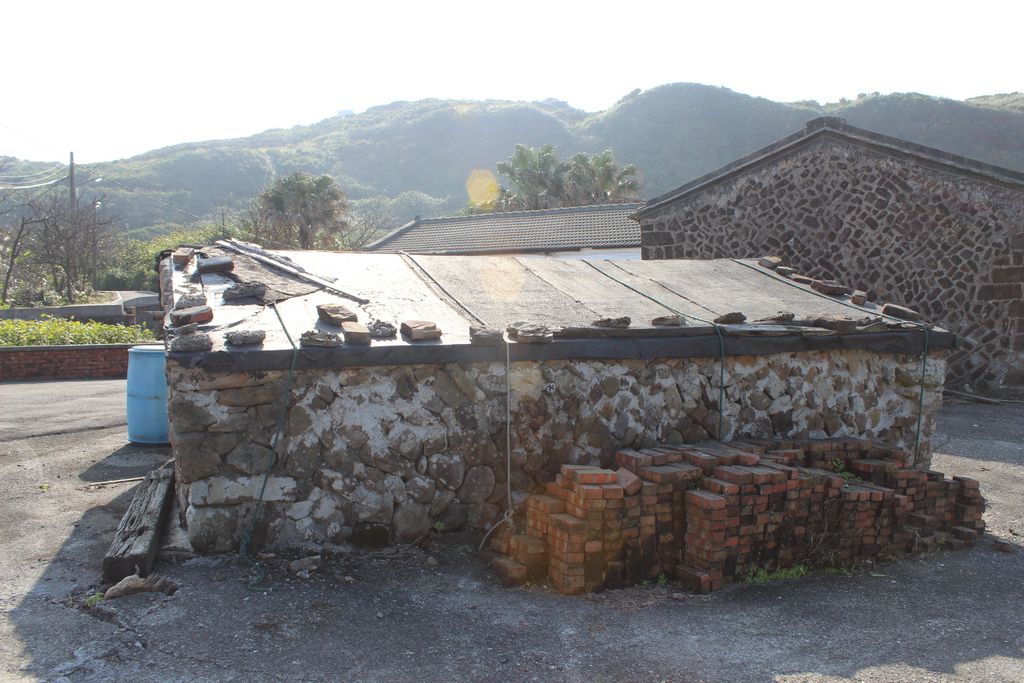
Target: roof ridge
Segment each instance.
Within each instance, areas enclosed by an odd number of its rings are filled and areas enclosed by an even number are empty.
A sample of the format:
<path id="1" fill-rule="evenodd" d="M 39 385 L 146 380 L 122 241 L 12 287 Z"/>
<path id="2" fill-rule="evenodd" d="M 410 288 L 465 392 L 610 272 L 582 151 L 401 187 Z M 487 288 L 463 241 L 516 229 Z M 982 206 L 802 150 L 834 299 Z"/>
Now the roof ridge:
<path id="1" fill-rule="evenodd" d="M 408 223 L 393 230 L 377 240 L 363 246 L 362 251 L 373 251 L 377 248 L 384 245 L 403 234 L 418 224 L 420 219 L 417 217 Z"/>
<path id="2" fill-rule="evenodd" d="M 632 202 L 494 213 L 415 220 L 365 247 L 365 251 L 383 252 L 405 250 L 413 253 L 464 252 L 485 252 L 497 250 L 528 250 L 555 251 L 574 250 L 586 247 L 602 248 L 640 245 L 640 227 L 631 217 L 644 204 Z"/>
<path id="3" fill-rule="evenodd" d="M 703 188 L 726 181 L 758 163 L 763 163 L 774 157 L 785 153 L 825 136 L 836 137 L 869 149 L 873 147 L 887 149 L 906 156 L 957 170 L 959 175 L 966 173 L 984 177 L 991 182 L 1007 185 L 1016 185 L 1018 190 L 1024 191 L 1024 173 L 986 163 L 949 152 L 849 125 L 842 117 L 818 117 L 808 122 L 804 128 L 693 180 L 675 189 L 647 201 L 635 214 L 639 217 Z"/>
<path id="4" fill-rule="evenodd" d="M 420 224 L 431 222 L 479 219 L 491 217 L 514 217 L 526 215 L 595 212 L 602 210 L 621 209 L 628 207 L 644 207 L 644 202 L 615 203 L 596 204 L 538 209 L 531 209 L 514 211 L 492 212 L 483 212 L 476 214 L 420 219 Z"/>

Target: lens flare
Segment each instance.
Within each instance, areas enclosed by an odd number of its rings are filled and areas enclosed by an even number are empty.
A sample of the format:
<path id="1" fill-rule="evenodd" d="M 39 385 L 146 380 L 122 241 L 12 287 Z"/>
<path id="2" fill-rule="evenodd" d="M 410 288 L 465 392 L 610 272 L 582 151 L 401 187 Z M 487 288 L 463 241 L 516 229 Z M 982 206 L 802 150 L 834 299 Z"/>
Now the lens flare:
<path id="1" fill-rule="evenodd" d="M 466 188 L 470 204 L 486 210 L 492 208 L 498 193 L 498 182 L 494 174 L 488 170 L 477 169 L 471 172 L 466 182 Z"/>

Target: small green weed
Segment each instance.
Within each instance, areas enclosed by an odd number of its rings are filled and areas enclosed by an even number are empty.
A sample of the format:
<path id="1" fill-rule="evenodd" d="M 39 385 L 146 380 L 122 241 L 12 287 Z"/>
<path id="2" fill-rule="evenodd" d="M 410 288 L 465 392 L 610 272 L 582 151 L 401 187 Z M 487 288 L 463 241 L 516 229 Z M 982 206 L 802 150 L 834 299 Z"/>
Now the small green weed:
<path id="1" fill-rule="evenodd" d="M 98 590 L 92 595 L 91 595 L 85 599 L 86 604 L 90 607 L 92 607 L 104 600 L 104 593 Z"/>
<path id="2" fill-rule="evenodd" d="M 839 575 L 848 577 L 852 575 L 853 573 L 852 569 L 848 567 L 828 567 L 821 569 L 821 573 L 832 575 Z"/>
<path id="3" fill-rule="evenodd" d="M 841 476 L 846 480 L 852 482 L 857 482 L 861 481 L 861 478 L 849 471 L 845 469 L 845 464 L 843 460 L 839 459 L 836 459 L 830 462 L 835 472 L 835 473 Z"/>
<path id="4" fill-rule="evenodd" d="M 436 521 L 433 525 L 433 530 L 439 533 L 443 532 L 445 528 L 445 524 L 440 521 Z"/>
<path id="5" fill-rule="evenodd" d="M 659 586 L 664 586 L 668 584 L 668 580 L 667 576 L 663 573 L 660 573 L 657 582 Z"/>
<path id="6" fill-rule="evenodd" d="M 794 579 L 802 577 L 809 573 L 809 569 L 804 565 L 799 564 L 786 568 L 779 568 L 770 573 L 766 570 L 762 568 L 757 568 L 752 571 L 746 579 L 747 583 L 759 585 L 775 579 Z"/>

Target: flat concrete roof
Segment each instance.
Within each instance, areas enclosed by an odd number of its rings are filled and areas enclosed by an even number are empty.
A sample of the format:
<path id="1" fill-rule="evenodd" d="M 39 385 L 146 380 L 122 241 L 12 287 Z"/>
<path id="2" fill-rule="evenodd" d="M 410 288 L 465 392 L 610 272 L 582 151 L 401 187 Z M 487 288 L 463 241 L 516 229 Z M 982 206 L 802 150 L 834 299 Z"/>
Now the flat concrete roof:
<path id="1" fill-rule="evenodd" d="M 200 328 L 215 341 L 211 352 L 171 354 L 185 364 L 231 369 L 279 366 L 303 333 L 310 330 L 337 332 L 341 330 L 318 319 L 317 304 L 342 303 L 358 314 L 359 322 L 422 320 L 434 322 L 444 332 L 440 340 L 409 341 L 401 336 L 334 348 L 302 347 L 301 367 L 326 367 L 433 362 L 505 360 L 505 349 L 470 345 L 469 326 L 483 323 L 502 330 L 519 321 L 545 325 L 555 333 L 553 344 L 511 344 L 511 358 L 594 358 L 718 356 L 725 344 L 726 355 L 834 348 L 872 348 L 902 352 L 919 352 L 926 342 L 922 327 L 891 319 L 879 321 L 878 305 L 852 306 L 848 296 L 828 297 L 758 265 L 757 260 L 668 260 L 648 261 L 568 260 L 505 256 L 435 256 L 312 251 L 243 251 L 251 247 L 221 243 L 205 253 L 232 256 L 237 261 L 235 272 L 204 274 L 201 283 L 214 310 L 214 319 Z M 238 281 L 257 281 L 263 272 L 271 282 L 289 278 L 295 286 L 277 285 L 281 291 L 261 302 L 251 298 L 224 302 L 223 291 Z M 267 337 L 262 345 L 225 347 L 223 332 L 246 329 L 263 329 Z M 823 316 L 843 316 L 861 321 L 860 330 L 841 333 L 808 323 Z M 176 266 L 173 280 L 176 294 L 200 284 L 192 262 L 186 269 Z M 956 341 L 953 334 L 936 329 L 927 332 L 929 348 L 949 347 Z M 596 319 L 627 316 L 633 321 L 626 330 L 594 327 Z M 684 315 L 687 325 L 678 328 L 652 327 L 654 317 Z M 756 323 L 781 311 L 789 311 L 802 325 Z M 743 312 L 746 324 L 714 326 L 713 319 L 729 312 Z M 285 256 L 284 267 L 300 273 L 285 273 L 271 263 Z"/>

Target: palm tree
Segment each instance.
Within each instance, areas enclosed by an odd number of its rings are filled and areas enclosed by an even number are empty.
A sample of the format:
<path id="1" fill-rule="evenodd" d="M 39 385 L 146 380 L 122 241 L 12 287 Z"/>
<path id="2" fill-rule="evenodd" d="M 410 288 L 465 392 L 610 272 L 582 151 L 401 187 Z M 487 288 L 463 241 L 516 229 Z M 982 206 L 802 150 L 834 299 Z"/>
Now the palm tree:
<path id="1" fill-rule="evenodd" d="M 304 172 L 297 172 L 277 180 L 257 196 L 251 216 L 261 216 L 269 228 L 267 237 L 280 244 L 306 249 L 329 247 L 337 241 L 337 237 L 347 229 L 346 217 L 349 207 L 344 191 L 330 175 L 315 176 Z"/>
<path id="2" fill-rule="evenodd" d="M 607 150 L 602 153 L 591 155 L 581 152 L 570 158 L 567 176 L 567 198 L 575 205 L 615 203 L 629 201 L 637 198 L 641 189 L 640 173 L 635 165 L 630 164 L 620 169 L 611 150 Z"/>
<path id="3" fill-rule="evenodd" d="M 607 201 L 612 203 L 634 201 L 639 198 L 642 187 L 641 174 L 638 168 L 633 164 L 628 164 L 620 169 L 615 163 L 611 151 L 606 151 L 597 157 L 608 156 L 610 163 L 605 171 L 600 174 L 602 191 Z"/>
<path id="4" fill-rule="evenodd" d="M 497 171 L 507 178 L 515 193 L 501 198 L 501 204 L 515 204 L 519 206 L 505 206 L 501 208 L 540 209 L 563 205 L 565 194 L 565 174 L 570 166 L 559 160 L 554 145 L 548 144 L 536 149 L 517 143 L 514 153 L 507 159 L 497 164 Z"/>
<path id="5" fill-rule="evenodd" d="M 545 145 L 538 149 L 517 144 L 514 153 L 507 159 L 497 164 L 497 169 L 507 180 L 512 189 L 499 188 L 492 210 L 501 211 L 628 202 L 637 199 L 641 190 L 640 172 L 633 163 L 621 168 L 615 161 L 613 152 L 609 150 L 592 155 L 582 152 L 575 154 L 566 162 L 560 161 L 552 144 Z"/>

